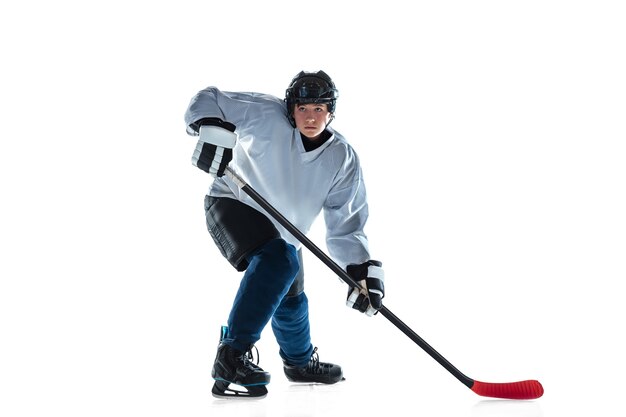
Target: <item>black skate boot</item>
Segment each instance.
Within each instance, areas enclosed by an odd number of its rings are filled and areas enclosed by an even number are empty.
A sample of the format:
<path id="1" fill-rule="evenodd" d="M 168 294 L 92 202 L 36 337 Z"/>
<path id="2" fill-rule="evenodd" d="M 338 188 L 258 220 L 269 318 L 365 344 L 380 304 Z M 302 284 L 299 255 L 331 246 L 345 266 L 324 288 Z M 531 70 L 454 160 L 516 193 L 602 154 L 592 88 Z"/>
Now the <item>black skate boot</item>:
<path id="1" fill-rule="evenodd" d="M 252 346 L 245 352 L 240 351 L 221 342 L 227 333 L 227 329 L 224 325 L 222 328 L 222 333 L 211 375 L 215 381 L 212 391 L 213 396 L 219 398 L 262 398 L 266 396 L 268 392 L 266 386 L 270 381 L 270 374 L 252 362 Z M 245 390 L 237 390 L 230 386 L 232 384 L 237 385 Z"/>
<path id="2" fill-rule="evenodd" d="M 317 347 L 315 347 L 311 356 L 309 363 L 303 367 L 296 367 L 291 365 L 284 361 L 284 372 L 288 380 L 292 382 L 317 383 L 332 384 L 344 380 L 341 367 L 335 364 L 320 362 L 317 352 Z"/>

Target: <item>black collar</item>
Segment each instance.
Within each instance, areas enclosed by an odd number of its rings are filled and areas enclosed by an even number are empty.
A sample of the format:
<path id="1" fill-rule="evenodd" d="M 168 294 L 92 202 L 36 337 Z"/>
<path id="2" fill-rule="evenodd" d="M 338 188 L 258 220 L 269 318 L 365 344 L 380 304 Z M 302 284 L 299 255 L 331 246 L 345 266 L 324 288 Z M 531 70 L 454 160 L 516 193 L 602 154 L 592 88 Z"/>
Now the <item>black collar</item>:
<path id="1" fill-rule="evenodd" d="M 325 143 L 332 136 L 331 132 L 326 129 L 321 133 L 320 138 L 315 140 L 311 140 L 301 133 L 300 134 L 302 142 L 306 152 L 309 152 L 316 149 Z"/>

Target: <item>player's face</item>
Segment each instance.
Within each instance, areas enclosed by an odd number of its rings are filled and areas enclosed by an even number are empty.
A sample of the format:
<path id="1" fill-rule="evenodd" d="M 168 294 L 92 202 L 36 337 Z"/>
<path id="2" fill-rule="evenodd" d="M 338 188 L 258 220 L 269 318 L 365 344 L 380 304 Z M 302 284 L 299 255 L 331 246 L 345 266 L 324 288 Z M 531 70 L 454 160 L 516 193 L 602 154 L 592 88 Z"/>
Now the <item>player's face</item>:
<path id="1" fill-rule="evenodd" d="M 327 111 L 327 104 L 318 104 L 313 103 L 309 104 L 296 104 L 293 115 L 296 126 L 303 135 L 312 140 L 318 139 L 331 119 L 331 113 Z"/>

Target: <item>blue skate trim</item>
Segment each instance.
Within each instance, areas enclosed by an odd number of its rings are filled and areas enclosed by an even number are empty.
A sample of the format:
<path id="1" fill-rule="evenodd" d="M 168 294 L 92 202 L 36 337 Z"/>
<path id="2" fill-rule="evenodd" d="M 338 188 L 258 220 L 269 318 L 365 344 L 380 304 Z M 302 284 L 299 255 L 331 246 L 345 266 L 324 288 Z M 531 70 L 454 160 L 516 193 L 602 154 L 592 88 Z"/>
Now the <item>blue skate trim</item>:
<path id="1" fill-rule="evenodd" d="M 220 338 L 220 342 L 224 340 L 228 335 L 228 326 L 223 325 L 222 327 L 221 325 Z"/>

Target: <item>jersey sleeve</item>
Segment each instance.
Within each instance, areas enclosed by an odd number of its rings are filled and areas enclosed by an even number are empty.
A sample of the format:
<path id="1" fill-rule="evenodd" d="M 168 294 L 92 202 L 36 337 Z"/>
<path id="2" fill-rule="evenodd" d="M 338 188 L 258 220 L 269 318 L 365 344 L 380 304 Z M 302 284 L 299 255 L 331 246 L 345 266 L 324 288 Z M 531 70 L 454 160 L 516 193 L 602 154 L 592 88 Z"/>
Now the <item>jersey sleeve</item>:
<path id="1" fill-rule="evenodd" d="M 209 87 L 200 91 L 195 95 L 192 98 L 185 113 L 184 118 L 186 125 L 186 132 L 190 135 L 198 135 L 198 127 L 194 125 L 198 121 L 205 118 L 217 118 L 224 120 L 224 114 L 218 103 L 218 96 L 222 94 L 216 87 Z"/>
<path id="2" fill-rule="evenodd" d="M 248 92 L 232 92 L 222 91 L 215 87 L 207 87 L 192 97 L 184 116 L 188 135 L 196 136 L 198 128 L 196 122 L 206 118 L 217 118 L 235 125 L 238 130 L 246 127 L 263 125 L 269 120 L 279 120 L 284 124 L 288 124 L 284 102 L 278 98 L 267 94 Z"/>
<path id="3" fill-rule="evenodd" d="M 324 207 L 324 217 L 326 228 L 326 245 L 331 256 L 344 270 L 348 264 L 360 264 L 370 259 L 368 240 L 364 230 L 369 215 L 365 184 L 357 155 L 352 150 L 348 154 L 340 180 L 333 186 L 326 200 Z"/>

